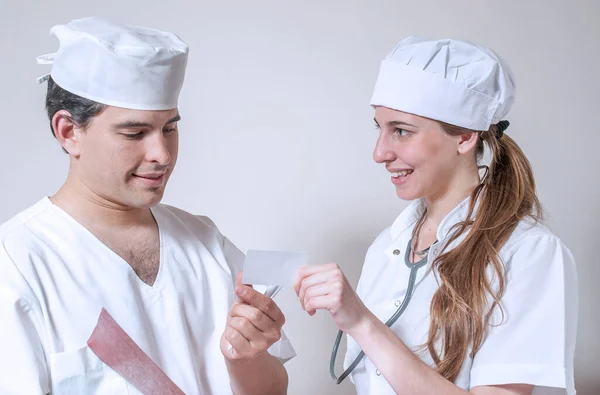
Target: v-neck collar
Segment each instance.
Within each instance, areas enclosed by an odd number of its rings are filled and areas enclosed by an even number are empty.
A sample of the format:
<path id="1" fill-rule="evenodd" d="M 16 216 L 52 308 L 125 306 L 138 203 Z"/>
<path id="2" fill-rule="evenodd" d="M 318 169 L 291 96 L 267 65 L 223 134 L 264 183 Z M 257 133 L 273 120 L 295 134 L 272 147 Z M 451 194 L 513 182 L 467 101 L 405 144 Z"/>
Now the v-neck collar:
<path id="1" fill-rule="evenodd" d="M 113 256 L 120 264 L 125 265 L 125 270 L 135 277 L 140 288 L 148 292 L 156 292 L 161 290 L 163 286 L 162 278 L 166 269 L 165 265 L 164 236 L 162 229 L 160 214 L 155 207 L 150 208 L 153 217 L 157 225 L 159 236 L 159 265 L 157 274 L 154 283 L 150 285 L 141 280 L 129 263 L 102 241 L 86 227 L 79 222 L 73 217 L 60 207 L 52 202 L 48 196 L 42 199 L 43 204 L 47 205 L 60 215 L 77 227 L 85 234 L 109 254 Z"/>

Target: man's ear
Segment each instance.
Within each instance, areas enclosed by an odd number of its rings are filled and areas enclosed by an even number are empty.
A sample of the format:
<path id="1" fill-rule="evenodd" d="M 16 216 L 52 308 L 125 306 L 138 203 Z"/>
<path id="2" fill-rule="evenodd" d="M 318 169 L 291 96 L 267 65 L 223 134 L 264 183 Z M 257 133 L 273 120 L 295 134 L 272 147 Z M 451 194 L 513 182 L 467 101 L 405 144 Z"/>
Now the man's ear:
<path id="1" fill-rule="evenodd" d="M 64 149 L 70 156 L 77 157 L 80 155 L 78 136 L 76 132 L 78 128 L 74 122 L 69 112 L 65 110 L 61 110 L 56 112 L 52 119 L 51 123 L 53 132 L 56 138 Z"/>

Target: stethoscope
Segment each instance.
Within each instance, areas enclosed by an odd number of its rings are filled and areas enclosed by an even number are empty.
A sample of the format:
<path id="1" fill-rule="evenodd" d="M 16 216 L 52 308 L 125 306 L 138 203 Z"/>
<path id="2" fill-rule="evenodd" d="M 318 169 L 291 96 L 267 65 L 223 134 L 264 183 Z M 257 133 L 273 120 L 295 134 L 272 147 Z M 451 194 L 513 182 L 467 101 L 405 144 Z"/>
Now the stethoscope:
<path id="1" fill-rule="evenodd" d="M 427 254 L 422 259 L 415 263 L 411 263 L 410 258 L 412 250 L 412 237 L 408 242 L 404 259 L 405 263 L 410 269 L 409 280 L 405 297 L 401 304 L 393 315 L 388 320 L 385 324 L 387 327 L 391 327 L 404 312 L 406 309 L 412 297 L 416 280 L 417 273 L 419 269 L 427 264 L 428 255 L 430 247 L 418 253 L 418 255 Z M 338 350 L 343 333 L 343 331 L 339 330 L 334 344 L 330 361 L 330 376 L 339 384 L 355 369 L 365 355 L 362 350 L 352 363 L 342 374 L 339 378 L 337 378 L 334 371 L 336 358 Z"/>

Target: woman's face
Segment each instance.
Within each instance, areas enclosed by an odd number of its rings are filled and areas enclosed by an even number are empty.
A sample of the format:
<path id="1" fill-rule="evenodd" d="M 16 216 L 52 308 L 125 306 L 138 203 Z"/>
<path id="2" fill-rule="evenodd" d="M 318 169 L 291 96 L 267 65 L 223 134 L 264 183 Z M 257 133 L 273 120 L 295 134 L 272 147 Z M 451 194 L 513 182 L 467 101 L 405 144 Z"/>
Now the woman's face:
<path id="1" fill-rule="evenodd" d="M 439 122 L 426 118 L 384 107 L 378 106 L 375 112 L 375 121 L 380 132 L 373 154 L 374 160 L 378 163 L 385 164 L 386 168 L 391 174 L 391 181 L 396 187 L 396 193 L 402 200 L 412 200 L 420 198 L 434 198 L 444 195 L 456 181 L 460 172 L 464 171 L 465 163 L 475 164 L 474 159 L 474 145 L 477 139 L 476 133 L 469 133 L 454 135 L 447 133 Z M 473 162 L 466 162 L 465 154 L 470 154 L 467 159 Z"/>

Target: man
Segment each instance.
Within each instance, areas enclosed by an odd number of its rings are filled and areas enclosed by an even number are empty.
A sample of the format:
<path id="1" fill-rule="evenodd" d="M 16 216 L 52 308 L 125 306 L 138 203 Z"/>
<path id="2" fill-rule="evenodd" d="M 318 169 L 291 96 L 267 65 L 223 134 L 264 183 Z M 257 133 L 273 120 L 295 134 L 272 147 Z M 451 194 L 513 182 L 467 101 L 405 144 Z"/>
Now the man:
<path id="1" fill-rule="evenodd" d="M 174 386 L 187 394 L 286 394 L 287 374 L 282 363 L 296 355 L 288 341 L 282 335 L 283 315 L 273 300 L 241 283 L 242 253 L 223 235 L 209 218 L 195 216 L 176 208 L 159 204 L 178 157 L 178 101 L 187 62 L 188 46 L 173 34 L 139 27 L 126 26 L 95 18 L 83 18 L 51 29 L 61 44 L 57 53 L 40 57 L 41 63 L 53 63 L 52 72 L 39 80 L 48 82 L 46 105 L 53 133 L 70 158 L 69 174 L 63 186 L 53 196 L 44 198 L 0 227 L 0 394 L 87 394 L 162 393 L 159 375 L 144 376 L 150 359 Z M 142 351 L 137 353 L 119 344 L 119 327 Z"/>

